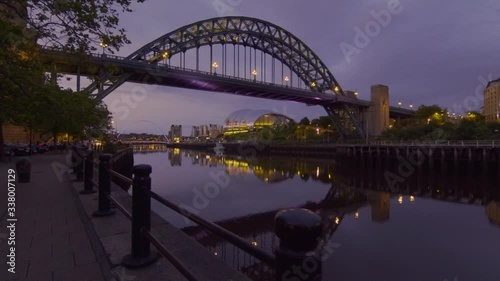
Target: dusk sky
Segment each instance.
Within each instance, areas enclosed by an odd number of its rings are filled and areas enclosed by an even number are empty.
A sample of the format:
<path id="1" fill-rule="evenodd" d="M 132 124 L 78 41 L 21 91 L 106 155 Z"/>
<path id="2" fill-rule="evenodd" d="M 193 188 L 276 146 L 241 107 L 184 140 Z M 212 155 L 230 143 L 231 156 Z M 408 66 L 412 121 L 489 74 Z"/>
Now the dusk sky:
<path id="1" fill-rule="evenodd" d="M 438 104 L 452 111 L 469 110 L 480 110 L 482 91 L 485 81 L 500 77 L 500 0 L 453 1 L 433 0 L 402 0 L 398 3 L 394 0 L 319 0 L 315 1 L 283 0 L 268 1 L 260 0 L 149 0 L 135 6 L 135 12 L 122 16 L 120 24 L 125 28 L 132 43 L 119 51 L 117 55 L 126 56 L 151 41 L 182 26 L 202 20 L 220 16 L 239 15 L 253 17 L 271 22 L 291 32 L 308 45 L 324 62 L 345 90 L 357 90 L 361 99 L 369 99 L 371 85 L 378 84 L 389 85 L 391 105 L 401 101 L 406 108 L 411 102 L 415 107 L 422 104 Z M 185 135 L 190 134 L 191 126 L 212 123 L 223 124 L 226 117 L 233 111 L 240 109 L 265 109 L 285 114 L 297 120 L 305 116 L 315 118 L 326 113 L 322 107 L 305 106 L 301 104 L 174 88 L 142 85 L 147 94 L 144 100 L 138 103 L 125 114 L 113 114 L 118 131 L 134 132 L 167 133 L 171 124 L 181 124 Z M 392 5 L 391 20 L 380 26 L 380 32 L 361 45 L 355 42 L 356 30 L 364 30 L 371 21 L 376 21 L 375 15 Z M 130 93 L 135 84 L 125 84 L 104 99 L 113 113 L 112 102 Z M 356 51 L 347 57 L 342 47 L 349 46 L 357 47 Z"/>

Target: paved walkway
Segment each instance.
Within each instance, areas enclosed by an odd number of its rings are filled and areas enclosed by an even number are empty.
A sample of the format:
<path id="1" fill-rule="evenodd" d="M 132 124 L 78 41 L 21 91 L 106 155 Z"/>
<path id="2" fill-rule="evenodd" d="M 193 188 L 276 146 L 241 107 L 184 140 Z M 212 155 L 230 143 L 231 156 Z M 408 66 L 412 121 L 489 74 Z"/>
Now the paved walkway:
<path id="1" fill-rule="evenodd" d="M 7 237 L 7 170 L 14 167 L 18 157 L 14 157 L 11 162 L 0 163 L 0 261 L 0 280 L 12 281 L 23 280 L 46 281 L 110 281 L 115 279 L 111 277 L 109 262 L 83 209 L 72 182 L 75 176 L 63 171 L 66 164 L 66 154 L 51 155 L 46 154 L 31 156 L 32 166 L 31 183 L 16 183 L 16 211 L 15 216 L 17 220 L 15 227 L 15 274 L 8 272 L 9 266 L 6 262 L 9 247 Z"/>

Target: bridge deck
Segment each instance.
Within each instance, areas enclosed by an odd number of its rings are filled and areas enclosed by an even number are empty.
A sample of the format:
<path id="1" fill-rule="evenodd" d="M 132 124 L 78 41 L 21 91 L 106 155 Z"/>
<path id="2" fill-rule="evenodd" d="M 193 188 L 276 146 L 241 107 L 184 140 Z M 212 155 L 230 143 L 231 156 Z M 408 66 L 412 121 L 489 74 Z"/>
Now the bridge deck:
<path id="1" fill-rule="evenodd" d="M 58 72 L 67 74 L 98 75 L 101 68 L 106 67 L 113 70 L 115 76 L 127 75 L 126 82 L 152 84 L 223 93 L 228 93 L 252 97 L 303 103 L 310 105 L 324 105 L 341 107 L 346 104 L 353 105 L 363 108 L 368 108 L 372 102 L 352 97 L 325 93 L 256 80 L 242 78 L 171 66 L 164 64 L 151 64 L 145 61 L 137 60 L 128 60 L 122 57 L 110 55 L 94 54 L 84 58 L 76 58 L 62 52 L 47 50 L 43 50 L 47 60 L 56 64 Z M 409 117 L 414 115 L 414 111 L 396 107 L 390 107 L 391 117 Z"/>

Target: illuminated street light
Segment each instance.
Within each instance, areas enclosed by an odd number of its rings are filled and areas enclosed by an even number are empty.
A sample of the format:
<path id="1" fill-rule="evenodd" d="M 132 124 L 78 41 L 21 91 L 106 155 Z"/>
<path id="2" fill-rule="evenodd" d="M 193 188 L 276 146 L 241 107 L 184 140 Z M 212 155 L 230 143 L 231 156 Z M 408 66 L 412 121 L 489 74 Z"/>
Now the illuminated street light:
<path id="1" fill-rule="evenodd" d="M 398 105 L 401 109 L 402 102 L 400 101 L 399 100 Z"/>
<path id="2" fill-rule="evenodd" d="M 212 66 L 214 70 L 214 74 L 216 74 L 216 70 L 218 66 L 218 63 L 217 62 L 213 62 Z"/>
<path id="3" fill-rule="evenodd" d="M 252 74 L 254 77 L 254 81 L 256 81 L 256 78 L 257 74 L 258 74 L 256 69 L 255 68 L 252 72 Z"/>
<path id="4" fill-rule="evenodd" d="M 398 199 L 398 203 L 401 204 L 403 203 L 403 197 L 401 194 Z"/>
<path id="5" fill-rule="evenodd" d="M 108 46 L 108 44 L 107 44 L 102 41 L 98 44 L 102 47 L 103 51 L 103 56 L 105 53 L 105 48 L 109 47 Z"/>
<path id="6" fill-rule="evenodd" d="M 169 58 L 170 53 L 168 52 L 170 51 L 165 51 L 162 55 L 163 58 L 165 59 Z"/>
<path id="7" fill-rule="evenodd" d="M 359 93 L 357 91 L 353 93 L 355 94 L 354 95 L 357 97 Z"/>
<path id="8" fill-rule="evenodd" d="M 334 92 L 338 93 L 339 91 L 340 90 L 338 86 L 335 86 L 334 88 Z"/>
<path id="9" fill-rule="evenodd" d="M 284 77 L 285 85 L 286 86 L 288 86 L 289 78 L 290 77 L 286 76 Z"/>
<path id="10" fill-rule="evenodd" d="M 314 82 L 311 82 L 311 87 L 315 88 L 317 86 L 316 82 L 312 81 Z"/>
<path id="11" fill-rule="evenodd" d="M 411 103 L 409 106 L 411 110 L 413 109 L 413 105 Z"/>
<path id="12" fill-rule="evenodd" d="M 355 219 L 358 219 L 359 217 L 359 213 L 357 210 L 355 213 Z"/>

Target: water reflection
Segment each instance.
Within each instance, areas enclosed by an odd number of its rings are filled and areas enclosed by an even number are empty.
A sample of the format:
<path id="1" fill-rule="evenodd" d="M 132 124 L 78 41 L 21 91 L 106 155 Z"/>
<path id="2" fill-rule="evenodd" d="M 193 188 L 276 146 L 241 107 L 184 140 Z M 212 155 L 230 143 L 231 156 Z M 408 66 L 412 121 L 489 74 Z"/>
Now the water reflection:
<path id="1" fill-rule="evenodd" d="M 171 167 L 160 167 L 153 178 L 171 174 L 179 175 L 183 172 L 190 177 L 178 182 L 172 182 L 169 190 L 163 193 L 179 202 L 188 202 L 192 199 L 191 190 L 182 187 L 205 180 L 207 171 L 223 171 L 231 180 L 231 189 L 222 190 L 219 196 L 211 200 L 202 215 L 246 239 L 256 247 L 271 251 L 276 241 L 272 231 L 274 214 L 286 207 L 300 207 L 309 209 L 321 216 L 325 226 L 322 239 L 342 245 L 332 257 L 325 261 L 323 280 L 443 280 L 459 276 L 459 280 L 494 280 L 498 272 L 495 261 L 500 257 L 500 244 L 498 240 L 500 221 L 499 179 L 497 170 L 491 169 L 484 170 L 466 163 L 428 167 L 416 167 L 411 175 L 405 174 L 404 180 L 392 186 L 388 173 L 398 174 L 399 163 L 392 161 L 354 161 L 348 158 L 324 159 L 273 157 L 248 158 L 229 155 L 216 155 L 210 152 L 169 149 L 167 152 Z M 227 263 L 244 272 L 254 280 L 272 280 L 272 271 L 259 261 L 223 240 L 222 238 L 199 227 L 177 225 Z M 161 213 L 167 220 L 175 222 L 175 217 L 169 213 Z M 150 158 L 137 156 L 136 163 L 146 163 Z M 427 268 L 407 276 L 417 267 Z M 392 270 L 381 270 L 390 263 Z"/>

